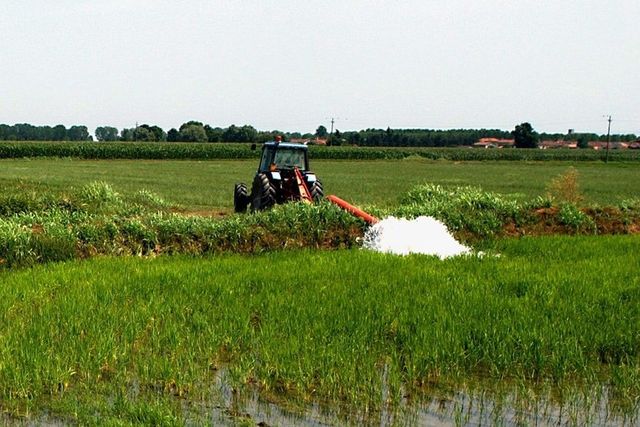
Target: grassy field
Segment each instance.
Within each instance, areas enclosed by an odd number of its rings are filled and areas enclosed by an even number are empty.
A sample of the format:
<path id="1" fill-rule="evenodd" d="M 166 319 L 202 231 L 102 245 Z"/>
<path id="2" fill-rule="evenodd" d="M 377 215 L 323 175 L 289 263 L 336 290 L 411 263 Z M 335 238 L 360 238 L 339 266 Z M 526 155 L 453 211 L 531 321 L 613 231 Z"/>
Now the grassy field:
<path id="1" fill-rule="evenodd" d="M 401 194 L 424 182 L 446 185 L 472 185 L 503 194 L 518 194 L 524 199 L 545 194 L 545 187 L 553 177 L 565 173 L 571 165 L 578 170 L 581 189 L 589 202 L 603 204 L 616 203 L 636 196 L 640 164 L 619 162 L 606 164 L 599 162 L 469 162 L 434 161 L 419 159 L 386 161 L 340 161 L 318 160 L 311 164 L 322 180 L 327 194 L 334 194 L 361 205 L 393 206 Z M 0 188 L 10 192 L 20 181 L 24 187 L 32 186 L 56 192 L 61 192 L 98 180 L 106 181 L 120 191 L 131 193 L 144 189 L 155 192 L 169 202 L 180 204 L 192 210 L 209 210 L 230 212 L 232 208 L 232 189 L 235 182 L 251 182 L 257 166 L 256 160 L 215 160 L 209 161 L 177 160 L 84 160 L 62 159 L 6 159 L 0 161 Z"/>
<path id="2" fill-rule="evenodd" d="M 640 388 L 640 293 L 638 236 L 556 237 L 499 241 L 489 250 L 502 256 L 452 259 L 444 262 L 426 256 L 398 257 L 359 251 L 311 252 L 283 252 L 247 258 L 235 255 L 212 258 L 103 259 L 49 265 L 0 275 L 0 356 L 0 393 L 3 409 L 14 415 L 46 412 L 54 418 L 85 423 L 115 421 L 130 423 L 169 424 L 185 422 L 214 399 L 217 372 L 224 369 L 228 385 L 243 395 L 245 386 L 257 387 L 265 397 L 299 403 L 317 400 L 349 407 L 362 415 L 398 401 L 409 392 L 416 400 L 429 384 L 465 381 L 476 376 L 510 382 L 606 384 L 617 394 L 615 405 L 630 401 L 632 414 Z"/>

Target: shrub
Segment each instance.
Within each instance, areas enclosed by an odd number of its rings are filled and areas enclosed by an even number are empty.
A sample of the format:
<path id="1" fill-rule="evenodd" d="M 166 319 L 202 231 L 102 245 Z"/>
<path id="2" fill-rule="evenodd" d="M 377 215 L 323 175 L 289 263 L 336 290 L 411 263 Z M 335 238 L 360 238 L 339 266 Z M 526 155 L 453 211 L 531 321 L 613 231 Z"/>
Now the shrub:
<path id="1" fill-rule="evenodd" d="M 596 225 L 592 218 L 583 212 L 573 204 L 569 203 L 562 203 L 558 212 L 558 218 L 560 223 L 567 226 L 576 231 L 595 231 Z"/>
<path id="2" fill-rule="evenodd" d="M 547 195 L 549 199 L 558 203 L 568 203 L 578 205 L 585 199 L 580 192 L 578 180 L 578 171 L 573 167 L 569 167 L 565 173 L 553 178 L 547 186 Z"/>

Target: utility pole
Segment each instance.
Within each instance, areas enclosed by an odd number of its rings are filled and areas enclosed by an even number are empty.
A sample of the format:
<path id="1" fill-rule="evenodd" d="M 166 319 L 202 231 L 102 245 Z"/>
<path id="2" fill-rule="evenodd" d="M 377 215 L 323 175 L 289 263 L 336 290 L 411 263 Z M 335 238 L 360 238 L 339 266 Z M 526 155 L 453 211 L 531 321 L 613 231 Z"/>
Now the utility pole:
<path id="1" fill-rule="evenodd" d="M 609 154 L 610 142 L 610 134 L 611 122 L 612 120 L 611 115 L 608 115 L 608 124 L 607 139 L 606 152 L 605 163 L 608 163 Z"/>
<path id="2" fill-rule="evenodd" d="M 334 123 L 335 121 L 333 117 L 332 116 L 331 121 L 330 134 L 330 138 L 331 138 L 333 133 L 334 127 Z"/>

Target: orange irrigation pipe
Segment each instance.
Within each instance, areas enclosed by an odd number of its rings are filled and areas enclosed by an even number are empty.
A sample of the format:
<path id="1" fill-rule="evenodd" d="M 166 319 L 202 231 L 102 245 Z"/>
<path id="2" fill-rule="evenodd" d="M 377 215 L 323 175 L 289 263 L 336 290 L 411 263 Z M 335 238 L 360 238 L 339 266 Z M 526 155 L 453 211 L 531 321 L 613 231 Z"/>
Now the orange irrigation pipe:
<path id="1" fill-rule="evenodd" d="M 340 198 L 334 195 L 328 195 L 327 199 L 331 202 L 355 216 L 362 219 L 366 222 L 372 225 L 380 221 L 379 219 L 354 206 Z"/>

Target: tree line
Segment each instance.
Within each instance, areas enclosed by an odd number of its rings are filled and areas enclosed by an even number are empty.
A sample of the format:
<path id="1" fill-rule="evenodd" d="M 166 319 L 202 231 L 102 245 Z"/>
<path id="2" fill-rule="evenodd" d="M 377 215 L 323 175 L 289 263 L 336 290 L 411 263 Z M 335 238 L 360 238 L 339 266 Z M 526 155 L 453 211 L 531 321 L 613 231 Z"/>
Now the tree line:
<path id="1" fill-rule="evenodd" d="M 337 129 L 332 133 L 328 132 L 325 126 L 320 125 L 314 133 L 284 132 L 276 130 L 268 131 L 260 131 L 249 125 L 238 126 L 232 125 L 226 128 L 211 126 L 198 121 L 187 121 L 178 128 L 173 128 L 167 131 L 156 125 L 144 124 L 130 128 L 118 129 L 111 126 L 101 126 L 96 128 L 94 133 L 96 141 L 187 142 L 235 142 L 258 143 L 273 140 L 278 134 L 286 141 L 293 139 L 309 139 L 320 138 L 326 140 L 328 145 L 351 145 L 377 147 L 431 147 L 470 146 L 482 138 L 516 139 L 516 146 L 526 146 L 529 142 L 520 145 L 520 133 L 529 134 L 535 140 L 573 140 L 583 145 L 593 141 L 607 141 L 607 135 L 600 135 L 593 133 L 573 133 L 569 134 L 551 133 L 536 133 L 529 123 L 518 124 L 513 132 L 497 129 L 454 129 L 446 130 L 424 129 L 370 129 L 341 132 Z M 25 141 L 92 141 L 93 139 L 86 126 L 75 125 L 67 128 L 63 125 L 52 126 L 39 126 L 24 123 L 12 125 L 0 124 L 0 140 Z M 633 142 L 638 138 L 635 134 L 611 135 L 611 141 Z"/>
<path id="2" fill-rule="evenodd" d="M 36 126 L 25 123 L 12 125 L 0 124 L 0 140 L 23 141 L 91 141 L 92 139 L 86 126 L 72 126 L 67 129 L 64 125 L 50 126 Z"/>

